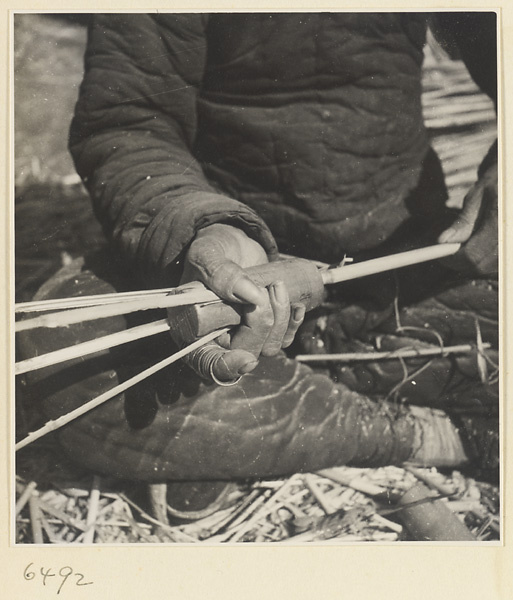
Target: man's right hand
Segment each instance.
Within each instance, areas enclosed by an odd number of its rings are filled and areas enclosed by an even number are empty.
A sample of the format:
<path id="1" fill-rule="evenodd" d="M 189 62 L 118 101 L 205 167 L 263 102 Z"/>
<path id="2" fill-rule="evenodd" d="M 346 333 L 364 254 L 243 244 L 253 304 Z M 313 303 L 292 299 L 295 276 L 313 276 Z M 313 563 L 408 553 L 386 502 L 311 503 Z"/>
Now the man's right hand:
<path id="1" fill-rule="evenodd" d="M 217 340 L 220 346 L 226 350 L 220 359 L 213 365 L 213 374 L 219 381 L 231 381 L 255 369 L 260 356 L 274 356 L 283 348 L 291 344 L 297 330 L 304 318 L 305 309 L 302 304 L 290 305 L 288 291 L 282 281 L 276 281 L 267 288 L 259 288 L 246 274 L 244 268 L 269 262 L 263 247 L 239 229 L 226 224 L 214 224 L 199 231 L 191 245 L 185 260 L 184 272 L 181 283 L 200 281 L 222 298 L 230 302 L 244 305 L 241 324 L 231 332 L 222 336 Z M 194 340 L 176 339 L 176 331 L 173 337 L 181 346 Z M 171 323 L 173 318 L 173 308 L 169 312 Z"/>

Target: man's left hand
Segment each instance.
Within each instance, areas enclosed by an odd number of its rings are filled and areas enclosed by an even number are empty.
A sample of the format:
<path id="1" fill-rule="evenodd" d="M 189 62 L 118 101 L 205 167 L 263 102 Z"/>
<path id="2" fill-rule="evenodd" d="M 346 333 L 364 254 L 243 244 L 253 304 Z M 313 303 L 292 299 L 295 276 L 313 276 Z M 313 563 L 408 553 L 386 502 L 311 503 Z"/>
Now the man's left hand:
<path id="1" fill-rule="evenodd" d="M 497 163 L 493 163 L 482 174 L 479 180 L 466 195 L 461 212 L 453 224 L 438 237 L 439 243 L 460 242 L 462 246 L 461 250 L 453 257 L 444 261 L 448 266 L 462 272 L 475 276 L 482 276 L 486 277 L 496 275 L 498 271 L 498 170 Z"/>

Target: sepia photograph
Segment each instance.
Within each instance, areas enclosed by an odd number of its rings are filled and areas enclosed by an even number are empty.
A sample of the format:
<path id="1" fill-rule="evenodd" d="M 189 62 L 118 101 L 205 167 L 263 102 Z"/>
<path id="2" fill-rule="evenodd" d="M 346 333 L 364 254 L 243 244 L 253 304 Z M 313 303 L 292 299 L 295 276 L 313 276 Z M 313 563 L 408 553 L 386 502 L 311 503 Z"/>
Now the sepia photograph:
<path id="1" fill-rule="evenodd" d="M 499 193 L 501 138 L 498 123 L 498 66 L 499 12 L 446 10 L 438 12 L 16 12 L 11 14 L 14 232 L 13 334 L 15 349 L 15 434 L 11 524 L 13 545 L 165 545 L 399 545 L 404 543 L 494 545 L 502 544 L 502 381 L 499 264 Z"/>

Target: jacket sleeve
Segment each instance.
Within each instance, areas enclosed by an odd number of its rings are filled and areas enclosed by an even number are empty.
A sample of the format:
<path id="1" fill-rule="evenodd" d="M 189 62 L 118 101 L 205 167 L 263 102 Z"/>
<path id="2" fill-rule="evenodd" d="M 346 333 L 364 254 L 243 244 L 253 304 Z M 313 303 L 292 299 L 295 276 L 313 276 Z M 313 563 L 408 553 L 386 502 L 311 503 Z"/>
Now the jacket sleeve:
<path id="1" fill-rule="evenodd" d="M 208 17 L 200 14 L 165 15 L 116 14 L 96 16 L 90 27 L 85 62 L 85 73 L 70 132 L 70 149 L 77 169 L 91 195 L 96 213 L 108 237 L 135 266 L 148 285 L 162 285 L 177 277 L 181 255 L 199 229 L 216 222 L 234 224 L 261 243 L 270 255 L 276 252 L 275 242 L 263 221 L 248 207 L 219 193 L 210 186 L 192 152 L 197 129 L 196 100 L 205 67 L 207 48 L 205 30 Z"/>

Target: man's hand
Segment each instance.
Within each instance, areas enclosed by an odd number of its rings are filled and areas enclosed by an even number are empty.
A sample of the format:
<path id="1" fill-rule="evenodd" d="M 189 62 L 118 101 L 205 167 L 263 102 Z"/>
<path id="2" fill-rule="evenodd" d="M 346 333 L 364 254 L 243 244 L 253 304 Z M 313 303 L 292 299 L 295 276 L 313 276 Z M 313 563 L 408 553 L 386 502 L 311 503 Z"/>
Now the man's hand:
<path id="1" fill-rule="evenodd" d="M 497 164 L 495 163 L 489 166 L 465 197 L 462 211 L 454 223 L 440 235 L 438 240 L 440 243 L 459 242 L 463 244 L 462 248 L 455 256 L 444 260 L 447 265 L 454 269 L 474 275 L 486 276 L 495 275 L 498 271 L 498 171 Z"/>
<path id="2" fill-rule="evenodd" d="M 305 309 L 300 303 L 291 307 L 287 290 L 283 282 L 276 281 L 266 289 L 258 287 L 244 272 L 244 268 L 266 263 L 268 259 L 263 247 L 239 229 L 230 225 L 214 224 L 199 231 L 186 256 L 182 283 L 199 280 L 222 298 L 230 302 L 244 305 L 241 324 L 234 331 L 219 338 L 218 343 L 227 351 L 213 366 L 213 374 L 219 381 L 230 381 L 253 370 L 256 366 L 260 355 L 272 356 L 291 343 L 304 317 Z M 176 310 L 169 310 L 171 321 L 177 314 Z M 175 339 L 180 344 L 192 341 Z"/>

